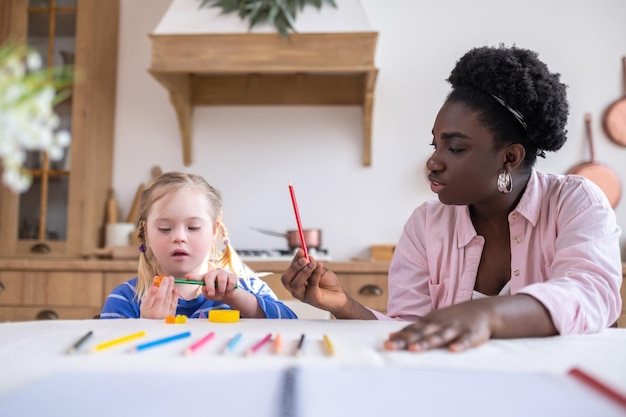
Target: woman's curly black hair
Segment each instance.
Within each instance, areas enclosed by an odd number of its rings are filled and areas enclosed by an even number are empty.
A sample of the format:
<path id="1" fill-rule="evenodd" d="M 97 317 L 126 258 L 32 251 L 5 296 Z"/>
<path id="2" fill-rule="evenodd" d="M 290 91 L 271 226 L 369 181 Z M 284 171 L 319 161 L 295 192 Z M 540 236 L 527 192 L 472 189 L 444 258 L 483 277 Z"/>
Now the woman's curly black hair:
<path id="1" fill-rule="evenodd" d="M 537 155 L 543 156 L 545 151 L 557 151 L 562 147 L 567 138 L 566 126 L 569 109 L 566 94 L 566 85 L 560 82 L 560 74 L 550 72 L 546 64 L 540 61 L 536 52 L 522 48 L 500 45 L 496 47 L 480 47 L 472 49 L 459 59 L 448 79 L 453 88 L 446 101 L 461 102 L 480 113 L 481 119 L 494 134 L 497 148 L 513 143 L 520 143 L 527 149 L 524 164 L 528 169 L 535 164 Z"/>

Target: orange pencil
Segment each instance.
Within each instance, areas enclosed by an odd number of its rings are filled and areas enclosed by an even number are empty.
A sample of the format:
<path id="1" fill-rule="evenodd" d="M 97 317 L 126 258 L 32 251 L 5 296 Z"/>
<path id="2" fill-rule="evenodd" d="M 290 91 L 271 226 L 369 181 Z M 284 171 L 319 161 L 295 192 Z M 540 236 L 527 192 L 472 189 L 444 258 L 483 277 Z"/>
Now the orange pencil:
<path id="1" fill-rule="evenodd" d="M 280 334 L 276 334 L 274 341 L 274 352 L 278 354 L 279 353 L 281 352 L 282 348 L 282 341 L 281 336 Z"/>

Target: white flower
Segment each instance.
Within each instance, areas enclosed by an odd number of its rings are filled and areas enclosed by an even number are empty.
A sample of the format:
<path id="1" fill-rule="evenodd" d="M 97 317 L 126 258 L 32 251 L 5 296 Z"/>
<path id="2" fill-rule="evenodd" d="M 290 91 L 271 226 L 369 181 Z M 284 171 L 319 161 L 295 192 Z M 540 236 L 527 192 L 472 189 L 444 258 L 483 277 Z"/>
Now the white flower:
<path id="1" fill-rule="evenodd" d="M 32 174 L 22 166 L 26 158 L 26 151 L 39 151 L 46 152 L 51 160 L 62 159 L 64 150 L 71 142 L 71 137 L 68 131 L 58 131 L 60 120 L 53 110 L 57 94 L 57 89 L 71 85 L 67 72 L 61 74 L 53 68 L 41 70 L 42 62 L 40 54 L 28 48 L 12 45 L 0 46 L 0 160 L 3 170 L 2 182 L 16 193 L 26 192 L 32 181 Z"/>

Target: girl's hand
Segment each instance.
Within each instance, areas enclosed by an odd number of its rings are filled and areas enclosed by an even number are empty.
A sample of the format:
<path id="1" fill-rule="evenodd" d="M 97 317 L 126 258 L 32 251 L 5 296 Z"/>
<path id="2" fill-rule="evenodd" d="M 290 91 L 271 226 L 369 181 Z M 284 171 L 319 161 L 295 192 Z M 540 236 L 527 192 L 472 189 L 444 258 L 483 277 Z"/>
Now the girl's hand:
<path id="1" fill-rule="evenodd" d="M 238 277 L 229 271 L 219 269 L 213 270 L 201 275 L 194 275 L 190 274 L 186 275 L 186 279 L 204 281 L 205 285 L 202 288 L 202 292 L 205 298 L 215 301 L 222 301 L 228 304 L 232 300 L 237 297 L 238 291 L 236 291 L 238 287 Z"/>
<path id="2" fill-rule="evenodd" d="M 174 278 L 170 276 L 159 276 L 160 282 L 159 284 L 153 283 L 140 306 L 140 318 L 163 319 L 168 316 L 174 316 L 176 313 L 176 309 L 178 301 L 178 291 L 174 286 Z"/>
<path id="3" fill-rule="evenodd" d="M 416 322 L 391 335 L 385 343 L 385 348 L 389 350 L 405 349 L 416 352 L 443 347 L 455 352 L 460 352 L 484 343 L 491 338 L 494 330 L 493 315 L 488 303 L 474 302 L 470 301 L 434 311 L 421 318 Z"/>

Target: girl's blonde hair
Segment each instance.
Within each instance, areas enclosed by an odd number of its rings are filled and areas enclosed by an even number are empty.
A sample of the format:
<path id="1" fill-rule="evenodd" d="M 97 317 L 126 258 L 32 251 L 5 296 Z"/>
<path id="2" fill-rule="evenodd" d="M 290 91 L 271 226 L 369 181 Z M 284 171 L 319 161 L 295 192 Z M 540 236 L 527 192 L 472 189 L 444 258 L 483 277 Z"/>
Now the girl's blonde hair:
<path id="1" fill-rule="evenodd" d="M 146 240 L 145 232 L 146 222 L 152 208 L 157 201 L 170 196 L 174 193 L 185 188 L 196 189 L 204 194 L 209 204 L 209 213 L 213 221 L 212 227 L 216 229 L 211 246 L 208 263 L 209 269 L 228 269 L 236 275 L 241 277 L 250 275 L 250 271 L 241 260 L 229 241 L 227 231 L 222 221 L 223 213 L 222 194 L 209 184 L 205 179 L 198 175 L 180 172 L 167 172 L 156 178 L 141 194 L 139 205 L 139 217 L 137 225 L 138 237 L 140 245 L 140 252 L 136 290 L 136 298 L 141 301 L 152 284 L 153 278 L 159 274 L 159 265 L 149 244 Z"/>

